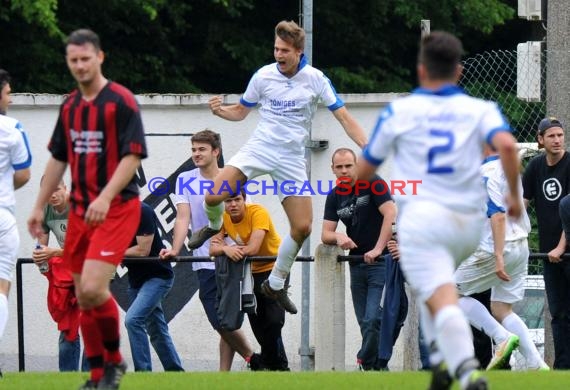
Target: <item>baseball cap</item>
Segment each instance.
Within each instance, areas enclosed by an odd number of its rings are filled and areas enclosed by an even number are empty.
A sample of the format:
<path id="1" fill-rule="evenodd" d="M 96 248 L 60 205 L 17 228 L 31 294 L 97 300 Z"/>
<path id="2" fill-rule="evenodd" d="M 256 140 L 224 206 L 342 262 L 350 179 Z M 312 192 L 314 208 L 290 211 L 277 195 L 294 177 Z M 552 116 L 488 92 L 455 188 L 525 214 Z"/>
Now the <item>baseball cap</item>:
<path id="1" fill-rule="evenodd" d="M 553 127 L 559 127 L 563 129 L 564 129 L 564 127 L 561 121 L 555 117 L 547 117 L 543 119 L 539 122 L 538 129 L 538 134 L 543 135 L 545 131 Z"/>

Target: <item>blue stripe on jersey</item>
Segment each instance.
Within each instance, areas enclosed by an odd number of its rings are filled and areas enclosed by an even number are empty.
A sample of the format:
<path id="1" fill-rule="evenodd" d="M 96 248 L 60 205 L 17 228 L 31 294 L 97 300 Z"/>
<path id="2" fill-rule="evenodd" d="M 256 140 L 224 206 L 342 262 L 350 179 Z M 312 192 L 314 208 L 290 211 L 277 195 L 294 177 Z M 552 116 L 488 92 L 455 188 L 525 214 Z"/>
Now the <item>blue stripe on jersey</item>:
<path id="1" fill-rule="evenodd" d="M 504 208 L 497 205 L 489 198 L 488 197 L 487 204 L 487 217 L 491 218 L 490 217 L 497 213 L 505 213 L 505 209 Z"/>
<path id="2" fill-rule="evenodd" d="M 344 106 L 344 102 L 338 95 L 331 81 L 327 77 L 323 75 L 328 82 L 336 98 L 336 101 L 332 104 L 328 106 L 328 108 L 331 112 L 336 110 Z"/>
<path id="3" fill-rule="evenodd" d="M 492 155 L 487 157 L 483 160 L 482 165 L 488 162 L 493 161 L 499 159 L 499 156 L 497 155 Z"/>
<path id="4" fill-rule="evenodd" d="M 444 96 L 451 96 L 457 94 L 465 94 L 464 90 L 460 86 L 449 84 L 451 85 L 446 85 L 436 90 L 432 90 L 420 87 L 413 90 L 412 93 L 415 94 L 427 95 Z"/>
<path id="5" fill-rule="evenodd" d="M 300 59 L 300 61 L 298 67 L 298 71 L 300 70 L 308 64 L 308 62 L 307 58 L 304 53 L 302 53 Z"/>
<path id="6" fill-rule="evenodd" d="M 240 104 L 241 104 L 246 107 L 255 107 L 257 104 L 257 102 L 249 102 L 243 99 L 243 97 L 241 97 L 240 100 Z"/>
<path id="7" fill-rule="evenodd" d="M 12 166 L 14 170 L 18 170 L 25 169 L 31 166 L 32 161 L 32 157 L 30 149 L 28 140 L 26 135 L 23 131 L 23 129 L 19 121 L 16 125 L 16 127 L 20 132 L 21 136 L 22 135 L 27 152 L 28 156 L 27 160 L 22 163 L 18 164 L 13 164 Z"/>
<path id="8" fill-rule="evenodd" d="M 496 128 L 491 130 L 488 135 L 486 140 L 487 144 L 493 147 L 492 142 L 492 140 L 497 133 L 502 132 L 506 132 L 511 133 L 511 129 L 509 125 L 505 123 L 500 126 Z"/>
<path id="9" fill-rule="evenodd" d="M 364 159 L 373 165 L 378 166 L 382 164 L 384 160 L 382 159 L 377 159 L 370 155 L 370 153 L 367 146 L 363 151 L 362 155 Z"/>

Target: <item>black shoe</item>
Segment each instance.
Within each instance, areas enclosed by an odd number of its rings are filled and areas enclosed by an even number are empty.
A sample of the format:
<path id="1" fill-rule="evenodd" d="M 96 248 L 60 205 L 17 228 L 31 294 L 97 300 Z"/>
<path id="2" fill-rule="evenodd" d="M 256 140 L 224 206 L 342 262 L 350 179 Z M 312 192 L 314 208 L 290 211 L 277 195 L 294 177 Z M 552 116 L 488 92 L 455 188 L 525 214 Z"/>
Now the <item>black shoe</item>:
<path id="1" fill-rule="evenodd" d="M 200 247 L 209 239 L 219 233 L 221 229 L 216 230 L 206 226 L 197 231 L 196 233 L 191 236 L 187 244 L 189 249 L 196 249 Z"/>
<path id="2" fill-rule="evenodd" d="M 261 284 L 261 290 L 262 294 L 269 298 L 273 299 L 286 311 L 292 314 L 297 314 L 297 309 L 294 303 L 288 298 L 287 287 L 280 290 L 274 290 L 270 287 L 268 279 Z"/>
<path id="3" fill-rule="evenodd" d="M 262 370 L 261 358 L 261 354 L 255 353 L 250 357 L 250 359 L 247 365 L 248 369 L 252 371 L 258 371 Z"/>
<path id="4" fill-rule="evenodd" d="M 92 380 L 87 380 L 83 385 L 78 388 L 78 390 L 94 390 L 98 388 L 98 382 L 96 382 Z"/>
<path id="5" fill-rule="evenodd" d="M 103 376 L 96 389 L 114 390 L 119 388 L 120 382 L 122 378 L 126 372 L 127 368 L 127 364 L 123 361 L 119 363 L 111 363 L 109 362 L 105 364 Z"/>
<path id="6" fill-rule="evenodd" d="M 446 363 L 442 361 L 439 364 L 431 366 L 432 376 L 430 385 L 429 390 L 450 390 L 453 380 L 448 371 Z"/>
<path id="7" fill-rule="evenodd" d="M 485 377 L 484 378 L 479 370 L 475 370 L 470 374 L 468 384 L 465 390 L 487 390 L 488 388 L 488 383 Z"/>

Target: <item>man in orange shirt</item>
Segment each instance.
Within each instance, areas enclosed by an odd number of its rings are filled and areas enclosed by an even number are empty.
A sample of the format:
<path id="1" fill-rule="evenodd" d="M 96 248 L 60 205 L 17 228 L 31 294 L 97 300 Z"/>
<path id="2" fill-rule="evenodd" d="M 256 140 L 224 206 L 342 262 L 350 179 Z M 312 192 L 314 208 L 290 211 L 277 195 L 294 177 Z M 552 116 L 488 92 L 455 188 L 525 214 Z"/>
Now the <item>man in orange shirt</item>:
<path id="1" fill-rule="evenodd" d="M 241 193 L 224 200 L 225 210 L 223 217 L 222 231 L 211 240 L 210 255 L 215 256 L 225 255 L 231 260 L 235 262 L 243 261 L 247 256 L 276 256 L 281 240 L 272 222 L 268 212 L 261 204 L 245 204 L 246 195 L 242 188 Z M 271 272 L 274 262 L 252 262 L 252 271 L 254 282 L 254 292 L 257 303 L 257 309 L 255 313 L 248 312 L 248 316 L 252 330 L 261 347 L 260 361 L 256 362 L 256 367 L 250 364 L 252 370 L 260 369 L 276 371 L 289 371 L 288 362 L 281 335 L 285 317 L 285 310 L 274 300 L 261 293 L 261 285 L 267 278 Z M 226 235 L 238 245 L 228 245 L 224 239 Z"/>

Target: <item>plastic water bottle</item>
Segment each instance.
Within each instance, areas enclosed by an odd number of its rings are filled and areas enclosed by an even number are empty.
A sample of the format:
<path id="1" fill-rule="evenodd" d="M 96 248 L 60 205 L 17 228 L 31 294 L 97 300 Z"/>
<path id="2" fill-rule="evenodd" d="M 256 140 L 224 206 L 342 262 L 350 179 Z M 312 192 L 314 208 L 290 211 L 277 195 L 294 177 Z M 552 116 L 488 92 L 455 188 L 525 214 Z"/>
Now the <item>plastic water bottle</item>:
<path id="1" fill-rule="evenodd" d="M 49 271 L 49 264 L 47 260 L 39 264 L 38 268 L 41 273 L 45 273 Z M 38 243 L 36 243 L 35 249 L 38 250 L 42 248 L 40 244 Z"/>

